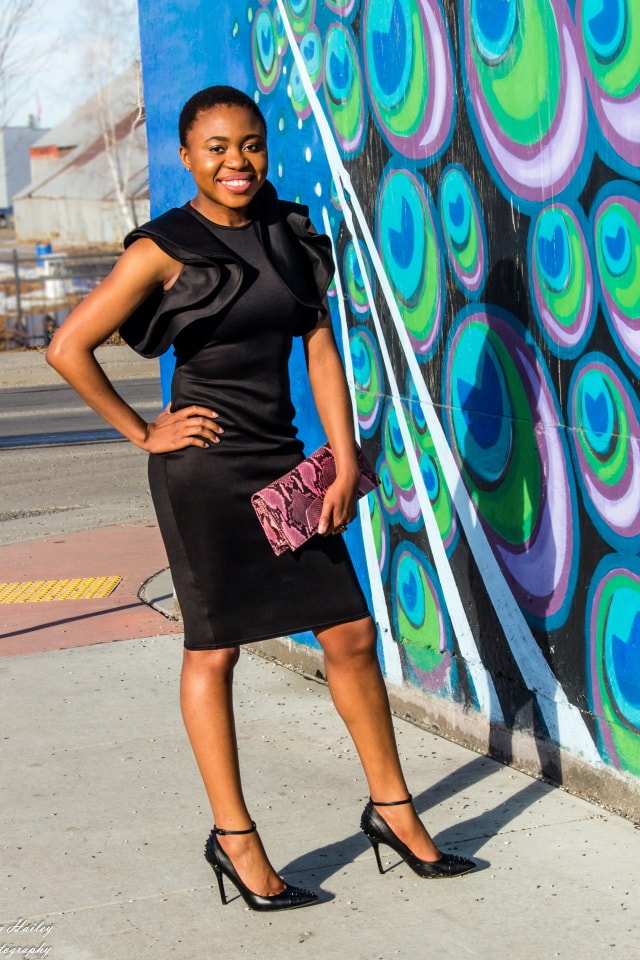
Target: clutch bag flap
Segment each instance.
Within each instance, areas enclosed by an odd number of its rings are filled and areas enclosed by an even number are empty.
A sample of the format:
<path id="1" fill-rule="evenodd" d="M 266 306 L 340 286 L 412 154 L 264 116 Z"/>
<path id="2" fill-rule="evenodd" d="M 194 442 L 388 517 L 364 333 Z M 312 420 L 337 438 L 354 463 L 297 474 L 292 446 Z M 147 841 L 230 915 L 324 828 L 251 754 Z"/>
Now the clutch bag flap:
<path id="1" fill-rule="evenodd" d="M 295 550 L 316 533 L 322 510 L 324 494 L 336 478 L 336 466 L 330 447 L 328 443 L 321 447 L 290 471 L 253 495 L 251 501 L 260 522 L 275 553 L 279 555 L 288 549 Z M 372 466 L 358 446 L 358 458 L 361 474 L 357 496 L 361 497 L 373 490 L 380 482 Z"/>

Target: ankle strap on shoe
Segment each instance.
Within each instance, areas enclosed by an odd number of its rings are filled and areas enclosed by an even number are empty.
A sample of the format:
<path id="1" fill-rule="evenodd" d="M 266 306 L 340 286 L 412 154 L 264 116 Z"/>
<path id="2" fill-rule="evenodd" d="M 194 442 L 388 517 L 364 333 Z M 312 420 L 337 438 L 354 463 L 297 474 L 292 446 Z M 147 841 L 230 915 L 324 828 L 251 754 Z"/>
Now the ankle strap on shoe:
<path id="1" fill-rule="evenodd" d="M 253 821 L 251 821 L 251 827 L 247 829 L 241 830 L 228 830 L 217 827 L 214 823 L 213 833 L 217 835 L 243 835 L 250 834 L 256 831 L 256 823 Z"/>
<path id="2" fill-rule="evenodd" d="M 395 801 L 382 802 L 374 801 L 371 797 L 370 800 L 373 806 L 390 806 L 403 805 L 411 803 L 413 799 L 412 795 L 408 795 L 410 796 L 406 799 Z"/>

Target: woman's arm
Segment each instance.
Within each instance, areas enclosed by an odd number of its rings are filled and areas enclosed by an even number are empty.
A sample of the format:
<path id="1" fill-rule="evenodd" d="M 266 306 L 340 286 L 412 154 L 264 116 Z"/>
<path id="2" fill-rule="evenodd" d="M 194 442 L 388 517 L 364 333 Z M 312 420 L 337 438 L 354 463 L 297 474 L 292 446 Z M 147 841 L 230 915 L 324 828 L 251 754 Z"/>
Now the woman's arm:
<path id="1" fill-rule="evenodd" d="M 218 442 L 219 427 L 215 425 L 215 412 L 202 407 L 193 407 L 173 413 L 165 411 L 152 423 L 147 423 L 119 396 L 95 358 L 94 350 L 117 330 L 132 312 L 159 286 L 170 287 L 180 273 L 181 265 L 166 254 L 149 239 L 140 239 L 133 243 L 121 257 L 111 273 L 70 315 L 56 334 L 46 352 L 47 362 L 70 384 L 89 406 L 132 442 L 148 452 L 167 452 L 191 445 L 205 447 L 211 442 Z"/>
<path id="2" fill-rule="evenodd" d="M 327 491 L 318 530 L 322 534 L 328 534 L 354 519 L 356 515 L 356 497 L 360 474 L 356 451 L 351 400 L 342 364 L 334 338 L 330 320 L 327 316 L 315 329 L 303 337 L 310 382 L 317 410 L 331 447 L 336 464 L 336 480 Z"/>

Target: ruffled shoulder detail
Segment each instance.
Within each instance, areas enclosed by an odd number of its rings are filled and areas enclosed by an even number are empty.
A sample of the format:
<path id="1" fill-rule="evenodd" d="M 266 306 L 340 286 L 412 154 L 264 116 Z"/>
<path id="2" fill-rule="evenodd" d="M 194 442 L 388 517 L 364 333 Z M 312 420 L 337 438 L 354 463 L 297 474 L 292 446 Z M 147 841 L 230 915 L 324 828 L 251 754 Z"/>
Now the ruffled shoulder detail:
<path id="1" fill-rule="evenodd" d="M 279 200 L 272 183 L 266 182 L 252 204 L 252 213 L 258 222 L 263 245 L 278 272 L 296 298 L 305 305 L 317 304 L 323 300 L 335 270 L 330 239 L 325 235 L 317 233 L 309 217 L 309 211 L 306 205 Z"/>
<path id="2" fill-rule="evenodd" d="M 128 234 L 124 241 L 125 249 L 139 238 L 150 238 L 167 254 L 184 265 L 177 281 L 168 291 L 158 289 L 138 307 L 120 328 L 121 337 L 138 353 L 147 358 L 158 357 L 168 349 L 182 331 L 194 321 L 212 317 L 227 307 L 239 291 L 242 281 L 242 267 L 236 256 L 187 206 L 169 211 Z M 308 208 L 302 205 L 278 200 L 275 188 L 266 181 L 251 206 L 250 212 L 255 221 L 263 247 L 284 282 L 301 307 L 296 336 L 312 330 L 327 313 L 323 301 L 334 273 L 330 239 L 316 232 L 308 216 Z"/>
<path id="3" fill-rule="evenodd" d="M 160 289 L 147 298 L 131 315 L 120 328 L 120 336 L 143 357 L 156 358 L 165 353 L 185 328 L 195 321 L 210 318 L 228 305 L 241 285 L 241 267 L 237 264 L 209 269 L 185 263 L 176 283 L 166 291 Z M 232 269 L 236 275 L 235 279 L 231 276 Z"/>
<path id="4" fill-rule="evenodd" d="M 172 208 L 160 216 L 133 230 L 124 239 L 125 249 L 138 239 L 145 237 L 151 239 L 170 256 L 182 263 L 196 265 L 206 265 L 221 260 L 235 260 L 234 254 L 201 222 L 196 213 L 191 213 L 188 204 L 180 208 Z"/>
<path id="5" fill-rule="evenodd" d="M 224 309 L 231 301 L 240 288 L 242 280 L 242 268 L 232 253 L 190 213 L 182 208 L 174 208 L 128 234 L 124 241 L 125 249 L 139 238 L 150 238 L 167 254 L 185 265 L 175 284 L 167 290 L 159 289 L 149 296 L 130 316 L 120 328 L 120 335 L 136 352 L 147 358 L 155 358 L 166 352 L 181 332 L 194 321 L 208 318 Z"/>
<path id="6" fill-rule="evenodd" d="M 335 271 L 330 240 L 326 235 L 317 233 L 309 217 L 308 206 L 278 199 L 277 192 L 271 183 L 267 180 L 252 204 L 252 213 L 257 221 L 263 245 L 274 266 L 293 295 L 303 307 L 295 333 L 301 335 L 313 329 L 327 313 L 326 308 L 323 301 Z"/>

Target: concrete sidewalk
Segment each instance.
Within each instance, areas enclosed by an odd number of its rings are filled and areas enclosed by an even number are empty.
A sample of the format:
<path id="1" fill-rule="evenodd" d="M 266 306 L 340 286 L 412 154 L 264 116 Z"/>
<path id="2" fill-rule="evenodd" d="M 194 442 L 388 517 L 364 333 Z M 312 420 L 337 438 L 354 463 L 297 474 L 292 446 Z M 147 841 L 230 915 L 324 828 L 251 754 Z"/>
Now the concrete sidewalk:
<path id="1" fill-rule="evenodd" d="M 43 349 L 21 350 L 0 351 L 0 388 L 37 386 L 51 384 L 63 384 L 63 380 L 46 362 Z M 115 380 L 133 378 L 158 378 L 159 372 L 158 363 L 139 357 L 128 345 L 110 345 L 97 348 L 96 357 L 110 379 Z"/>
<path id="2" fill-rule="evenodd" d="M 349 955 L 350 960 L 445 960 L 472 957 L 484 960 L 598 960 L 609 954 L 628 959 L 637 955 L 640 920 L 637 886 L 639 832 L 627 821 L 404 722 L 397 722 L 398 740 L 418 808 L 442 847 L 478 858 L 482 869 L 464 878 L 431 882 L 419 879 L 386 847 L 387 874 L 379 876 L 371 848 L 359 830 L 359 816 L 367 794 L 356 755 L 323 685 L 244 651 L 237 672 L 237 708 L 241 758 L 251 810 L 275 865 L 290 881 L 321 890 L 321 903 L 303 910 L 270 915 L 250 913 L 239 898 L 223 908 L 202 850 L 212 820 L 179 715 L 177 690 L 182 638 L 174 634 L 2 658 L 4 752 L 1 763 L 3 894 L 0 936 L 0 956 L 49 956 L 53 960 L 150 959 L 284 960 L 298 956 L 323 960 Z"/>

